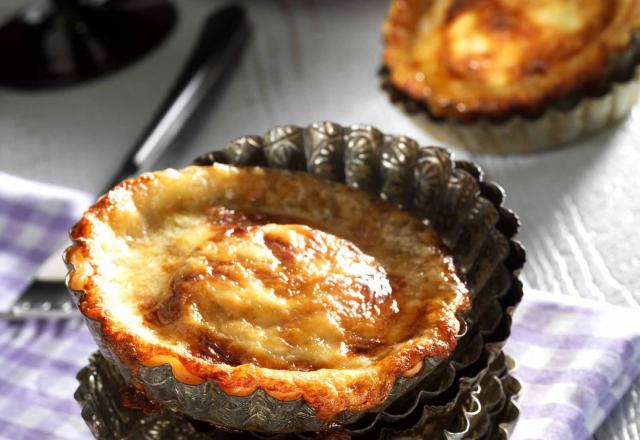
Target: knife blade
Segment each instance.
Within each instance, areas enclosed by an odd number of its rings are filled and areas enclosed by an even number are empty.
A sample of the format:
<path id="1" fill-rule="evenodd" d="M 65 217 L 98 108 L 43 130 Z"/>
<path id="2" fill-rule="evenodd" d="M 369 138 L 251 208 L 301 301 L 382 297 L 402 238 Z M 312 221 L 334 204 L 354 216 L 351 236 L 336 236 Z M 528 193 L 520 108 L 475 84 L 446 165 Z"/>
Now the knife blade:
<path id="1" fill-rule="evenodd" d="M 196 44 L 182 70 L 166 97 L 118 170 L 102 192 L 105 192 L 127 177 L 149 170 L 153 163 L 175 140 L 204 98 L 221 86 L 226 72 L 235 64 L 250 33 L 251 28 L 243 8 L 238 5 L 232 5 L 214 11 L 206 18 Z M 35 279 L 15 304 L 28 300 L 40 304 L 49 304 L 48 309 L 55 307 L 47 297 L 52 297 L 66 288 L 63 284 L 68 270 L 62 260 L 62 253 L 69 243 L 67 239 L 58 249 L 49 256 L 36 272 Z M 20 307 L 13 307 L 9 313 L 15 318 L 40 317 L 44 310 L 31 307 L 27 310 Z"/>

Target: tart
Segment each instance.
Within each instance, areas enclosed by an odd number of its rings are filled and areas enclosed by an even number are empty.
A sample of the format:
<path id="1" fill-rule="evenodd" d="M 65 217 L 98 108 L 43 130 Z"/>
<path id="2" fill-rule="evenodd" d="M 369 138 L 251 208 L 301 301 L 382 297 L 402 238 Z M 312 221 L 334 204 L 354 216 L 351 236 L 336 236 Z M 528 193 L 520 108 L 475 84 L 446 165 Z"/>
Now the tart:
<path id="1" fill-rule="evenodd" d="M 384 27 L 383 86 L 399 104 L 437 137 L 477 151 L 522 152 L 545 148 L 574 139 L 605 126 L 628 113 L 638 96 L 638 78 L 636 66 L 640 60 L 640 0 L 595 1 L 591 0 L 550 0 L 538 1 L 502 0 L 393 0 Z"/>
<path id="2" fill-rule="evenodd" d="M 469 307 L 469 293 L 448 249 L 442 243 L 437 233 L 420 219 L 382 199 L 352 188 L 301 173 L 217 165 L 155 172 L 122 182 L 91 207 L 72 231 L 73 245 L 65 255 L 73 268 L 68 282 L 71 289 L 84 292 L 78 304 L 84 315 L 101 326 L 101 342 L 131 373 L 134 384 L 142 368 L 169 364 L 180 383 L 198 385 L 209 381 L 229 396 L 249 396 L 259 389 L 282 402 L 304 399 L 320 420 L 332 421 L 339 413 L 370 409 L 383 403 L 398 379 L 414 376 L 425 369 L 423 359 L 446 359 L 454 350 L 461 325 L 458 315 Z"/>
<path id="3" fill-rule="evenodd" d="M 244 136 L 231 141 L 224 149 L 203 155 L 193 162 L 201 167 L 157 172 L 124 182 L 98 201 L 71 232 L 74 240 L 65 257 L 71 271 L 67 282 L 103 355 L 122 375 L 127 383 L 139 390 L 162 411 L 166 409 L 227 429 L 266 433 L 341 432 L 370 439 L 374 431 L 407 427 L 416 415 L 431 427 L 431 417 L 459 401 L 464 390 L 474 388 L 510 334 L 511 315 L 523 295 L 518 277 L 526 256 L 515 236 L 520 226 L 516 215 L 504 206 L 504 192 L 499 186 L 484 179 L 481 169 L 471 162 L 455 160 L 444 148 L 420 146 L 409 137 L 384 134 L 370 126 L 316 122 L 304 128 L 289 125 L 272 128 L 262 136 Z M 181 227 L 190 230 L 181 246 L 198 247 L 182 259 L 183 247 L 142 246 L 173 276 L 155 277 L 160 269 L 127 251 L 139 238 L 154 231 L 177 232 Z M 290 304 L 305 312 L 292 328 L 261 332 L 256 318 L 278 320 Z M 207 294 L 212 286 L 230 294 L 215 299 L 235 303 L 246 317 L 232 326 L 235 314 L 221 319 Z M 235 292 L 255 302 L 265 296 L 270 313 L 252 317 L 253 311 L 234 298 L 228 283 L 238 283 Z M 328 345 L 295 334 L 298 326 L 315 335 L 329 328 L 349 329 Z M 414 300 L 439 298 L 431 314 L 401 309 L 408 292 Z M 162 283 L 167 287 L 154 301 L 142 301 L 145 289 Z M 394 341 L 408 327 L 413 312 L 418 318 L 410 340 Z M 426 274 L 427 265 L 416 267 L 419 256 L 442 268 L 440 274 Z M 293 295 L 280 302 L 270 291 L 283 284 Z M 159 337 L 184 342 L 182 351 L 153 341 Z M 271 274 L 270 255 L 287 268 Z M 427 279 L 436 288 L 429 293 L 418 288 Z M 308 274 L 317 274 L 309 297 Z M 123 277 L 131 267 L 139 268 L 135 277 Z M 303 249 L 309 264 L 296 263 Z M 296 347 L 279 350 L 278 340 Z M 139 275 L 145 281 L 139 290 L 134 283 Z M 296 303 L 295 299 L 312 298 L 311 304 Z M 387 325 L 377 333 L 378 318 Z M 150 332 L 134 337 L 133 333 L 145 328 Z M 224 278 L 209 276 L 209 267 Z M 325 326 L 329 315 L 336 325 Z"/>

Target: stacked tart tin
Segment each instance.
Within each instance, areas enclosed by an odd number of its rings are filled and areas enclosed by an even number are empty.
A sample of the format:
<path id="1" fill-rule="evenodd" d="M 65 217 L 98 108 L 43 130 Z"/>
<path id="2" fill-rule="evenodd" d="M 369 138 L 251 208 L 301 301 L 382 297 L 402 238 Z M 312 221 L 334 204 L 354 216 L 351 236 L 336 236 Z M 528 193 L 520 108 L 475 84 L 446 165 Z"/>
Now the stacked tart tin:
<path id="1" fill-rule="evenodd" d="M 519 224 L 516 216 L 503 206 L 504 192 L 496 184 L 485 181 L 479 167 L 471 162 L 456 161 L 446 149 L 420 146 L 413 140 L 403 136 L 386 135 L 371 126 L 355 125 L 345 127 L 329 122 L 317 122 L 305 128 L 286 126 L 273 128 L 263 136 L 244 136 L 233 141 L 223 150 L 201 156 L 195 163 L 205 167 L 215 162 L 243 166 L 258 166 L 303 171 L 376 194 L 428 221 L 450 249 L 472 295 L 472 308 L 459 317 L 462 323 L 455 352 L 447 359 L 425 359 L 419 374 L 397 380 L 386 400 L 379 406 L 368 410 L 343 412 L 330 421 L 316 417 L 313 408 L 303 400 L 280 401 L 259 389 L 246 397 L 229 396 L 210 380 L 197 386 L 185 384 L 175 378 L 169 366 L 140 367 L 141 384 L 151 401 L 144 404 L 123 403 L 121 390 L 132 381 L 127 369 L 103 343 L 100 325 L 87 318 L 87 323 L 101 350 L 78 375 L 80 384 L 75 397 L 83 407 L 82 415 L 97 438 L 243 438 L 249 436 L 260 438 L 507 438 L 518 417 L 515 401 L 521 385 L 511 375 L 514 364 L 501 350 L 510 333 L 511 316 L 522 295 L 522 286 L 517 277 L 524 262 L 524 249 L 515 239 Z M 84 292 L 74 291 L 77 300 Z"/>

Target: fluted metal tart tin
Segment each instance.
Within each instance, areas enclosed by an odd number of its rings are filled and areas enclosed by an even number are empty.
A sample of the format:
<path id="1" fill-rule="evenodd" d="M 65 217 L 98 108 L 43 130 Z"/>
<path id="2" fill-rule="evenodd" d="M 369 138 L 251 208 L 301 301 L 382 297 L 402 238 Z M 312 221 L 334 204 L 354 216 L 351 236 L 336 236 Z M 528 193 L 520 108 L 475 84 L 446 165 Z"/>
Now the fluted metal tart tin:
<path id="1" fill-rule="evenodd" d="M 412 139 L 403 136 L 385 135 L 374 127 L 363 125 L 342 126 L 329 122 L 317 122 L 306 127 L 284 126 L 273 128 L 263 136 L 243 136 L 229 143 L 225 149 L 201 156 L 195 163 L 202 166 L 217 162 L 243 166 L 258 166 L 303 171 L 376 194 L 424 219 L 435 228 L 451 251 L 473 297 L 473 309 L 459 318 L 464 321 L 457 350 L 448 360 L 425 358 L 422 370 L 413 377 L 398 378 L 384 404 L 366 411 L 346 411 L 329 421 L 316 417 L 314 409 L 302 399 L 283 402 L 259 389 L 247 397 L 228 396 L 211 380 L 199 385 L 188 385 L 177 381 L 168 365 L 153 367 L 140 366 L 139 374 L 134 374 L 103 344 L 100 324 L 87 318 L 87 323 L 103 354 L 120 372 L 128 383 L 144 387 L 150 398 L 164 407 L 193 418 L 227 428 L 269 433 L 313 432 L 329 429 L 334 426 L 353 426 L 360 421 L 383 414 L 388 407 L 423 381 L 455 376 L 454 372 L 471 364 L 485 352 L 484 367 L 493 359 L 508 336 L 511 322 L 510 314 L 522 295 L 522 287 L 517 277 L 524 262 L 524 250 L 515 239 L 519 224 L 516 216 L 503 206 L 504 192 L 497 184 L 485 181 L 481 169 L 473 163 L 455 160 L 446 149 L 435 147 L 421 147 Z M 76 291 L 75 296 L 78 302 L 83 293 Z"/>
<path id="2" fill-rule="evenodd" d="M 602 87 L 587 94 L 571 96 L 557 102 L 541 114 L 534 116 L 527 116 L 516 114 L 499 121 L 482 118 L 470 123 L 466 123 L 447 118 L 439 118 L 431 115 L 426 106 L 399 90 L 391 83 L 388 69 L 384 68 L 380 70 L 381 86 L 389 94 L 391 101 L 411 117 L 412 121 L 439 140 L 480 153 L 529 153 L 549 149 L 586 136 L 602 129 L 625 117 L 630 111 L 640 96 L 640 30 L 632 35 L 628 49 L 610 58 L 609 73 Z"/>
<path id="3" fill-rule="evenodd" d="M 428 439 L 508 439 L 519 415 L 519 410 L 516 402 L 521 388 L 519 382 L 511 375 L 514 365 L 513 360 L 500 353 L 472 384 L 461 388 L 451 401 L 440 404 L 423 403 L 418 409 L 419 417 L 413 416 L 414 420 L 403 419 L 403 429 L 395 432 L 393 425 L 380 425 L 376 431 L 368 430 L 364 436 L 338 430 L 321 433 L 283 434 L 275 436 L 268 436 L 242 431 L 232 431 L 220 429 L 212 425 L 204 424 L 162 408 L 150 412 L 138 407 L 122 404 L 122 390 L 126 385 L 120 375 L 98 351 L 90 357 L 89 364 L 77 374 L 79 385 L 74 396 L 81 406 L 81 414 L 94 436 L 101 440 L 131 440 L 144 438 L 150 440 L 220 440 L 244 438 L 295 439 L 343 438 Z"/>

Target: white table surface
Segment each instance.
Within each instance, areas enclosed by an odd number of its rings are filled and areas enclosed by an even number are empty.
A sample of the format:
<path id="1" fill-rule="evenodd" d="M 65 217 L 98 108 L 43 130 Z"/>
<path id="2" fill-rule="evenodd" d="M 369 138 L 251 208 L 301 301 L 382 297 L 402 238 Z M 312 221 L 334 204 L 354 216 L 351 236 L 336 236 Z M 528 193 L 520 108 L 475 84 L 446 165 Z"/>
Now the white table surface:
<path id="1" fill-rule="evenodd" d="M 180 167 L 202 152 L 223 147 L 229 139 L 245 134 L 260 133 L 275 125 L 291 123 L 305 125 L 313 121 L 326 119 L 341 123 L 371 123 L 386 132 L 406 134 L 425 144 L 441 144 L 413 125 L 379 90 L 376 74 L 381 54 L 380 30 L 388 0 L 318 0 L 248 1 L 244 2 L 254 25 L 255 34 L 227 86 L 220 95 L 208 100 L 174 149 L 162 158 L 156 167 Z M 467 157 L 481 164 L 489 177 L 506 187 L 509 205 L 522 219 L 521 237 L 529 254 L 523 278 L 526 284 L 542 290 L 589 298 L 640 309 L 640 104 L 629 117 L 611 129 L 556 151 L 535 155 L 507 157 L 470 155 L 453 147 L 458 157 Z M 26 177 L 97 192 L 112 174 L 162 98 L 189 50 L 205 11 L 224 2 L 211 0 L 180 0 L 180 23 L 168 41 L 151 55 L 123 71 L 84 85 L 52 92 L 24 93 L 0 90 L 0 170 Z M 595 437 L 599 439 L 640 440 L 640 382 L 636 384 Z M 25 0 L 3 0 L 0 4 L 1 20 Z"/>

